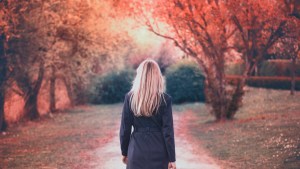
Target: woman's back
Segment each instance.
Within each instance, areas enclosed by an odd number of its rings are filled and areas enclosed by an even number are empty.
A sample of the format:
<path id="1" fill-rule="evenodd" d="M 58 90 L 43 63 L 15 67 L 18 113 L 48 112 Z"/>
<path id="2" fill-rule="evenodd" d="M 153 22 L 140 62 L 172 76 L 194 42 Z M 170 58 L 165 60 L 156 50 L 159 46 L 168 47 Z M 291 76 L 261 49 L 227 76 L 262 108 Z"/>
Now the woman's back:
<path id="1" fill-rule="evenodd" d="M 162 120 L 163 114 L 167 113 L 166 112 L 167 104 L 171 104 L 170 101 L 171 101 L 171 97 L 165 93 L 164 92 L 163 98 L 158 109 L 157 113 L 155 113 L 150 117 L 141 116 L 137 117 L 132 113 L 133 117 L 133 126 L 134 128 L 145 127 L 161 127 L 162 125 Z M 156 121 L 153 120 L 155 119 Z M 129 95 L 128 97 L 130 97 Z"/>
<path id="2" fill-rule="evenodd" d="M 151 60 L 145 60 L 139 67 L 137 71 L 137 75 L 134 81 L 131 91 L 126 94 L 123 107 L 120 131 L 120 137 L 121 149 L 123 157 L 123 161 L 127 161 L 127 169 L 167 169 L 169 164 L 175 169 L 175 147 L 173 123 L 172 108 L 172 98 L 167 94 L 163 92 L 164 85 L 163 84 L 163 79 L 157 63 Z"/>
<path id="3" fill-rule="evenodd" d="M 167 169 L 169 162 L 175 162 L 175 150 L 174 137 L 173 122 L 171 105 L 172 103 L 171 98 L 168 94 L 164 94 L 165 101 L 162 102 L 159 107 L 157 112 L 150 117 L 140 116 L 135 116 L 129 106 L 130 104 L 130 94 L 127 94 L 125 98 L 123 111 L 122 116 L 122 121 L 120 131 L 120 137 L 122 153 L 123 155 L 128 157 L 127 169 Z M 131 134 L 131 125 L 134 128 Z"/>

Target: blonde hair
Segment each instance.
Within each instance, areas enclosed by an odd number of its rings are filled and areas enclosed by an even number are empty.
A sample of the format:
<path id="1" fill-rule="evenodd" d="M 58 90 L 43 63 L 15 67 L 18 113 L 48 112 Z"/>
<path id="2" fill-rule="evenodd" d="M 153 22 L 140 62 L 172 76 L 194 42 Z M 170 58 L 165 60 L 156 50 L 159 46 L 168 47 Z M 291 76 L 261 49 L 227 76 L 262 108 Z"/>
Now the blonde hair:
<path id="1" fill-rule="evenodd" d="M 133 82 L 133 84 L 132 88 L 130 92 L 132 93 L 130 99 L 131 103 L 131 108 L 135 116 L 144 116 L 149 117 L 156 113 L 163 97 L 164 88 L 165 88 L 164 84 L 164 80 L 159 67 L 157 63 L 154 60 L 150 59 L 146 59 L 141 63 L 137 69 L 137 74 Z"/>

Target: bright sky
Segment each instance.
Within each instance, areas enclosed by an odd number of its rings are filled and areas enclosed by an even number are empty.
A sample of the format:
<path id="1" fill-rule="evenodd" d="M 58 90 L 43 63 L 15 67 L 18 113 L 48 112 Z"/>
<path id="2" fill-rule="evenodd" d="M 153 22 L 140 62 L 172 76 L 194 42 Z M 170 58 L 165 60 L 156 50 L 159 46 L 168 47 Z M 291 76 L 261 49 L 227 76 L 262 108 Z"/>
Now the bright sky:
<path id="1" fill-rule="evenodd" d="M 116 21 L 113 25 L 113 30 L 118 32 L 119 31 L 127 31 L 129 34 L 135 41 L 141 49 L 145 49 L 152 48 L 156 49 L 161 46 L 165 39 L 157 36 L 154 33 L 150 32 L 146 26 L 142 26 L 137 23 L 134 19 L 126 19 L 126 20 L 119 21 L 121 20 Z"/>

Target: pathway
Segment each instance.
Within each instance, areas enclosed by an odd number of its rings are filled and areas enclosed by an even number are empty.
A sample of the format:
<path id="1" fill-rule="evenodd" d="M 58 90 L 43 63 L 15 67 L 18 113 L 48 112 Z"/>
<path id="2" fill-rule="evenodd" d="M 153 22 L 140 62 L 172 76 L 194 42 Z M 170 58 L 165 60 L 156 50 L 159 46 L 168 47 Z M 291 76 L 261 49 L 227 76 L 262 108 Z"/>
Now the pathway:
<path id="1" fill-rule="evenodd" d="M 197 149 L 195 152 L 191 143 L 186 139 L 184 129 L 187 126 L 179 122 L 179 116 L 174 113 L 174 121 L 175 131 L 176 136 L 175 140 L 176 148 L 176 154 L 177 162 L 176 160 L 177 169 L 221 169 L 214 161 L 211 157 L 209 157 L 205 151 Z M 108 143 L 105 146 L 97 149 L 95 153 L 98 160 L 99 158 L 99 164 L 95 164 L 94 167 L 96 169 L 126 169 L 126 167 L 121 161 L 119 142 L 118 131 L 114 131 L 116 136 Z"/>

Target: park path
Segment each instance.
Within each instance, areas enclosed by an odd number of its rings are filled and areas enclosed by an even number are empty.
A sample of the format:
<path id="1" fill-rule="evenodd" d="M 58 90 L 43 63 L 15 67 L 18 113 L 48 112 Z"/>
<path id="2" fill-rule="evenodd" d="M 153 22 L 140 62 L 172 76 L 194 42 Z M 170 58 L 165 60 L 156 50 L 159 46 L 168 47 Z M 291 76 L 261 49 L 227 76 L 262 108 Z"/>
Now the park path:
<path id="1" fill-rule="evenodd" d="M 199 151 L 199 145 L 197 145 L 197 150 L 193 149 L 194 148 L 193 144 L 188 138 L 186 130 L 187 128 L 186 122 L 179 121 L 181 115 L 174 114 L 175 138 L 176 152 L 176 156 L 177 162 L 176 160 L 177 169 L 222 169 L 216 163 L 203 149 Z M 126 167 L 121 161 L 118 132 L 118 127 L 117 130 L 111 132 L 115 132 L 115 135 L 110 142 L 108 142 L 105 146 L 101 147 L 95 151 L 96 158 L 99 159 L 97 163 L 93 165 L 95 169 L 126 169 Z"/>

